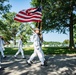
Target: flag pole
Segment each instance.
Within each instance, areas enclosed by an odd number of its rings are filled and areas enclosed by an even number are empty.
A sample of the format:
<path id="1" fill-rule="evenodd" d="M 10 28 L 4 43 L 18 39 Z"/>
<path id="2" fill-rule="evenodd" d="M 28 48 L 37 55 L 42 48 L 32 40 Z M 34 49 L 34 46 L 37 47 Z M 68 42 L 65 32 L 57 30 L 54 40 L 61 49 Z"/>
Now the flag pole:
<path id="1" fill-rule="evenodd" d="M 42 29 L 42 22 L 39 24 L 41 24 L 40 27 L 40 32 Z"/>
<path id="2" fill-rule="evenodd" d="M 41 20 L 40 27 L 40 32 L 42 29 L 42 22 Z M 42 6 L 42 0 L 41 1 L 40 6 Z"/>
<path id="3" fill-rule="evenodd" d="M 37 27 L 38 29 L 39 27 L 39 21 Z"/>

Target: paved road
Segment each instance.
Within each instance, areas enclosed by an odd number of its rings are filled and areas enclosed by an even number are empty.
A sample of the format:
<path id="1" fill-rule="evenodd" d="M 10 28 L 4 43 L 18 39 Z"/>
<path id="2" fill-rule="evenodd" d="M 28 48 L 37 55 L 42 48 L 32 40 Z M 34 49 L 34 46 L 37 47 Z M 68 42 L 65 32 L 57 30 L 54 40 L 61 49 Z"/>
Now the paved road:
<path id="1" fill-rule="evenodd" d="M 38 59 L 39 58 L 35 58 L 34 62 L 33 62 L 32 66 L 28 66 L 26 62 L 26 61 L 29 57 L 29 55 L 24 56 L 27 58 L 25 59 L 21 59 L 20 55 L 19 57 L 15 59 L 15 58 L 12 57 L 14 56 L 7 56 L 7 58 L 3 59 L 2 60 L 2 67 L 6 68 L 5 69 L 1 71 L 0 70 L 0 75 L 76 75 L 76 54 L 68 54 L 70 55 L 66 54 L 68 55 L 49 55 L 45 56 L 46 60 L 47 58 L 48 66 L 45 67 L 41 66 L 40 67 L 40 63 Z"/>

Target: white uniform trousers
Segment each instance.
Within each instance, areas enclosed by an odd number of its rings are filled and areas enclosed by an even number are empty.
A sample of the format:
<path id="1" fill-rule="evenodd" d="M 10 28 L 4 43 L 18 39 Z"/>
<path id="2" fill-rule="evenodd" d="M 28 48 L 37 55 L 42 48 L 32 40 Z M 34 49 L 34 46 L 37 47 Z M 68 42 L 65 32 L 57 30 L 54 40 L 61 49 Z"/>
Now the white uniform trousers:
<path id="1" fill-rule="evenodd" d="M 40 60 L 42 65 L 44 65 L 45 57 L 44 59 L 44 54 L 42 50 L 39 50 L 35 49 L 33 54 L 31 56 L 29 60 L 28 59 L 29 64 L 31 60 L 32 61 L 37 55 L 39 59 Z"/>
<path id="2" fill-rule="evenodd" d="M 15 55 L 15 58 L 21 51 L 22 58 L 24 58 L 24 53 L 22 48 L 20 47 Z"/>
<path id="3" fill-rule="evenodd" d="M 1 67 L 1 59 L 0 61 L 0 69 Z"/>
<path id="4" fill-rule="evenodd" d="M 1 48 L 0 46 L 0 50 L 2 57 L 5 57 L 3 50 L 2 46 Z"/>

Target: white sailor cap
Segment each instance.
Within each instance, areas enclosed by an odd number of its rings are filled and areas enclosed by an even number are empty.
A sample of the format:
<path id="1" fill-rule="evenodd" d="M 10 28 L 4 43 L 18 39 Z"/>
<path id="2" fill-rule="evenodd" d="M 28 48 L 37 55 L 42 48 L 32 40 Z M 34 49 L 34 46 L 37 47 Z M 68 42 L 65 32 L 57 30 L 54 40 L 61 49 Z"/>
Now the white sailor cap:
<path id="1" fill-rule="evenodd" d="M 35 28 L 34 30 L 39 30 L 39 28 Z"/>

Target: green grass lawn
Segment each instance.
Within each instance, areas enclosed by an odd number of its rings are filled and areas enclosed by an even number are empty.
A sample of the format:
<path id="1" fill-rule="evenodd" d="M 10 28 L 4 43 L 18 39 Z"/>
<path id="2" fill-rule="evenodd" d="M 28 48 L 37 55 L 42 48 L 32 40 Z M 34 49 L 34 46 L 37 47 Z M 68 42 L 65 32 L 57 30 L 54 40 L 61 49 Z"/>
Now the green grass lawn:
<path id="1" fill-rule="evenodd" d="M 76 49 L 72 50 L 69 50 L 69 48 L 57 47 L 45 47 L 43 48 L 42 48 L 44 52 L 44 54 L 48 55 L 53 54 L 75 54 L 76 53 Z M 17 52 L 18 48 L 5 48 L 5 55 L 13 55 Z M 24 54 L 27 55 L 31 55 L 33 52 L 33 48 L 24 48 L 23 51 L 24 49 Z"/>

